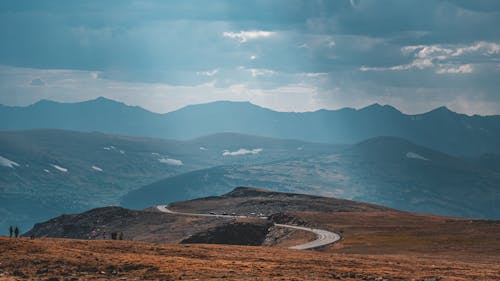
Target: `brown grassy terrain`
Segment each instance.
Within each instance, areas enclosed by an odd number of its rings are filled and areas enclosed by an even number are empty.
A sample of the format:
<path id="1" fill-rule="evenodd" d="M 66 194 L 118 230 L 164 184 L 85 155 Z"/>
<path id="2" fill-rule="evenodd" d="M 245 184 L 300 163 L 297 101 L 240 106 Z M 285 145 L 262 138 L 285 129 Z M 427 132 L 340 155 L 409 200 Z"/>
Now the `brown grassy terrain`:
<path id="1" fill-rule="evenodd" d="M 303 212 L 294 214 L 302 219 L 330 230 L 342 233 L 343 239 L 340 243 L 321 250 L 347 253 L 370 254 L 437 254 L 445 256 L 450 256 L 456 259 L 468 260 L 474 258 L 484 259 L 482 258 L 494 259 L 500 262 L 500 221 L 466 219 L 414 214 L 402 212 L 356 212 L 334 213 Z"/>
<path id="2" fill-rule="evenodd" d="M 126 241 L 98 241 L 59 239 L 18 239 L 0 238 L 0 249 L 3 253 L 0 258 L 0 280 L 111 280 L 221 280 L 336 280 L 420 280 L 431 277 L 439 277 L 443 280 L 500 280 L 500 263 L 496 261 L 464 261 L 448 260 L 438 256 L 418 257 L 403 255 L 366 255 L 293 250 L 265 247 L 234 246 L 197 244 L 193 245 L 155 244 Z"/>
<path id="3" fill-rule="evenodd" d="M 337 232 L 343 236 L 341 241 L 314 251 L 289 250 L 285 247 L 306 242 L 315 238 L 313 234 L 302 231 L 292 231 L 274 226 L 270 230 L 263 245 L 273 245 L 278 247 L 258 247 L 198 244 L 153 244 L 148 242 L 163 242 L 176 243 L 187 234 L 235 223 L 265 222 L 256 218 L 231 219 L 181 216 L 150 211 L 130 211 L 114 208 L 105 208 L 70 217 L 61 217 L 38 228 L 39 234 L 48 229 L 58 235 L 72 233 L 87 233 L 89 229 L 104 225 L 109 229 L 125 227 L 126 237 L 147 242 L 54 239 L 45 238 L 32 240 L 0 238 L 0 280 L 48 280 L 53 277 L 63 277 L 58 280 L 107 280 L 111 279 L 144 280 L 221 280 L 394 280 L 500 280 L 500 221 L 494 221 L 444 217 L 408 213 L 353 201 L 275 193 L 253 189 L 238 189 L 236 193 L 218 197 L 180 202 L 173 204 L 174 209 L 182 212 L 205 213 L 209 211 L 246 214 L 270 207 L 276 214 L 270 218 L 274 221 L 310 226 Z M 67 225 L 73 225 L 70 232 L 66 233 Z"/>
<path id="4" fill-rule="evenodd" d="M 235 213 L 239 215 L 260 214 L 268 216 L 279 212 L 308 211 L 312 210 L 323 212 L 363 212 L 388 211 L 392 209 L 382 206 L 342 199 L 310 195 L 278 192 L 249 187 L 238 187 L 232 191 L 221 196 L 215 196 L 183 201 L 174 202 L 169 204 L 169 208 L 173 210 L 192 213 L 205 213 L 214 212 L 219 214 L 224 213 Z"/>

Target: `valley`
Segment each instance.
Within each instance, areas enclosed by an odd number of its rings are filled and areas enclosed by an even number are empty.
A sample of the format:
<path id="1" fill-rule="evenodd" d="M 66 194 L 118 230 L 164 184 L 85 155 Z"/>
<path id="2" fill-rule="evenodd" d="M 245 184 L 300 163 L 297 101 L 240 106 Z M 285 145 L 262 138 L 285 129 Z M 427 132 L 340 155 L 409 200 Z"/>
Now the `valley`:
<path id="1" fill-rule="evenodd" d="M 0 132 L 0 156 L 7 160 L 0 164 L 0 233 L 5 233 L 9 225 L 15 224 L 26 230 L 32 227 L 33 223 L 64 213 L 74 213 L 93 208 L 120 204 L 120 198 L 130 191 L 164 178 L 196 170 L 219 165 L 245 165 L 289 158 L 291 154 L 314 155 L 337 150 L 342 146 L 308 143 L 290 140 L 280 140 L 227 133 L 213 135 L 187 141 L 179 141 L 121 136 L 98 133 L 86 133 L 70 131 L 41 129 L 24 131 L 8 131 Z M 7 159 L 15 164 L 8 165 Z M 256 153 L 247 152 L 257 149 Z M 304 147 L 299 152 L 297 147 Z"/>
<path id="2" fill-rule="evenodd" d="M 278 191 L 305 193 L 364 201 L 398 209 L 422 213 L 481 218 L 500 218 L 498 205 L 500 201 L 500 175 L 497 171 L 480 164 L 475 160 L 458 158 L 396 138 L 388 137 L 378 137 L 346 148 L 336 152 L 308 157 L 295 156 L 288 159 L 259 164 L 222 166 L 199 170 L 164 179 L 131 192 L 123 197 L 122 206 L 139 208 L 198 197 L 228 192 L 235 186 L 257 186 Z"/>

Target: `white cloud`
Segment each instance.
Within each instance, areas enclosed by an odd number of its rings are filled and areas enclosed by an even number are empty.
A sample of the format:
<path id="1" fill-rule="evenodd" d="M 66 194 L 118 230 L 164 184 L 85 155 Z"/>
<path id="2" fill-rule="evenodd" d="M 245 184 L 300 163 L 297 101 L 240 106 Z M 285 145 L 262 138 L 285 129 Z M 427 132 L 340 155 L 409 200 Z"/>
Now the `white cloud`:
<path id="1" fill-rule="evenodd" d="M 473 66 L 470 64 L 466 64 L 458 66 L 453 66 L 441 68 L 436 71 L 436 73 L 441 74 L 457 74 L 472 73 L 473 71 Z"/>
<path id="2" fill-rule="evenodd" d="M 98 79 L 99 77 L 99 72 L 90 72 L 90 77 L 93 79 Z"/>
<path id="3" fill-rule="evenodd" d="M 66 70 L 56 70 L 21 68 L 0 65 L 0 93 L 17 93 L 15 94 L 0 94 L 0 104 L 20 106 L 25 106 L 36 102 L 42 99 L 47 99 L 62 102 L 79 102 L 97 98 L 101 96 L 123 102 L 130 105 L 142 107 L 153 112 L 162 113 L 173 111 L 188 105 L 211 102 L 220 100 L 237 101 L 248 101 L 261 106 L 282 111 L 302 111 L 315 110 L 326 106 L 313 98 L 318 94 L 318 83 L 305 83 L 296 80 L 273 87 L 262 88 L 251 85 L 246 76 L 242 75 L 244 82 L 230 81 L 223 87 L 212 82 L 195 85 L 174 85 L 163 83 L 150 83 L 119 81 L 105 78 L 93 79 L 88 71 Z M 47 81 L 45 87 L 30 87 L 26 81 L 30 81 L 38 76 Z M 254 69 L 254 75 L 279 75 L 271 70 Z M 252 71 L 242 67 L 236 70 L 252 75 Z M 105 150 L 114 150 L 108 146 Z M 286 104 L 282 101 L 286 99 Z"/>
<path id="4" fill-rule="evenodd" d="M 161 158 L 157 160 L 161 163 L 162 163 L 170 165 L 179 166 L 183 165 L 183 162 L 180 160 L 175 159 L 171 158 Z"/>
<path id="5" fill-rule="evenodd" d="M 257 59 L 257 56 L 256 55 L 252 55 L 251 54 L 250 59 L 253 60 Z"/>
<path id="6" fill-rule="evenodd" d="M 267 69 L 263 69 L 249 68 L 251 69 L 246 69 L 251 73 L 252 77 L 265 76 L 270 76 L 276 74 L 276 72 L 272 70 Z"/>
<path id="7" fill-rule="evenodd" d="M 94 79 L 86 71 L 19 68 L 0 65 L 0 94 L 0 104 L 24 106 L 31 104 L 41 99 L 47 99 L 63 102 L 77 102 L 96 98 L 100 96 L 120 101 L 133 106 L 139 106 L 151 111 L 161 113 L 173 111 L 191 104 L 207 103 L 220 100 L 235 101 L 248 101 L 257 105 L 279 111 L 301 112 L 322 109 L 337 109 L 343 107 L 359 108 L 376 102 L 392 105 L 406 113 L 421 113 L 443 105 L 461 113 L 474 114 L 499 114 L 500 103 L 488 92 L 478 88 L 472 96 L 469 88 L 452 89 L 447 85 L 440 87 L 423 87 L 419 88 L 386 86 L 364 81 L 345 81 L 335 86 L 326 88 L 322 83 L 329 83 L 330 79 L 336 79 L 335 75 L 321 76 L 314 78 L 307 77 L 304 73 L 286 74 L 278 71 L 272 79 L 288 79 L 288 82 L 262 87 L 260 85 L 269 79 L 248 79 L 251 74 L 247 69 L 239 69 L 243 81 L 229 80 L 227 84 L 221 85 L 211 82 L 195 85 L 174 85 L 163 83 L 148 83 L 119 81 L 106 78 Z M 43 87 L 31 87 L 27 85 L 35 77 L 40 77 L 48 83 Z M 442 67 L 449 67 L 457 64 L 446 63 Z M 474 70 L 477 64 L 473 64 Z M 434 68 L 433 72 L 440 68 Z"/>
<path id="8" fill-rule="evenodd" d="M 423 58 L 421 59 L 417 59 L 412 62 L 408 64 L 392 66 L 388 67 L 373 67 L 361 66 L 360 69 L 362 71 L 389 71 L 387 70 L 395 71 L 399 71 L 408 70 L 413 68 L 422 69 L 423 69 L 435 66 L 434 65 L 431 59 Z"/>
<path id="9" fill-rule="evenodd" d="M 267 38 L 275 35 L 276 33 L 275 32 L 258 30 L 249 30 L 251 31 L 230 32 L 225 32 L 223 33 L 223 37 L 231 38 L 233 39 L 237 39 L 240 43 L 244 43 L 250 40 L 260 39 L 263 38 Z"/>
<path id="10" fill-rule="evenodd" d="M 329 73 L 319 72 L 317 73 L 302 73 L 299 75 L 306 77 L 313 78 L 327 76 L 328 74 Z"/>
<path id="11" fill-rule="evenodd" d="M 350 0 L 350 3 L 353 8 L 359 5 L 360 1 L 361 0 Z"/>
<path id="12" fill-rule="evenodd" d="M 211 77 L 215 75 L 219 72 L 219 68 L 207 71 L 196 72 L 197 75 L 202 76 L 207 76 Z"/>
<path id="13" fill-rule="evenodd" d="M 263 149 L 262 148 L 252 149 L 250 150 L 248 149 L 241 148 L 235 151 L 224 150 L 222 155 L 225 156 L 237 156 L 251 154 L 257 154 L 263 151 Z"/>
<path id="14" fill-rule="evenodd" d="M 463 57 L 464 55 L 471 54 L 475 54 L 481 56 L 487 56 L 500 54 L 500 44 L 481 41 L 468 46 L 458 45 L 449 45 L 445 46 L 439 45 L 424 45 L 406 46 L 401 48 L 402 54 L 413 57 L 413 61 L 407 64 L 385 67 L 370 67 L 364 66 L 360 67 L 360 71 L 400 71 L 412 69 L 416 69 L 437 68 L 435 73 L 442 74 L 462 74 L 474 72 L 474 69 L 471 64 L 464 63 L 459 66 L 452 66 L 446 62 L 452 58 Z"/>
<path id="15" fill-rule="evenodd" d="M 500 52 L 500 44 L 499 44 L 491 42 L 480 41 L 482 42 L 477 42 L 477 43 L 470 46 L 459 48 L 455 50 L 452 55 L 455 56 L 460 56 L 469 53 L 477 52 L 481 52 L 484 54 L 492 55 L 493 54 L 499 54 Z"/>

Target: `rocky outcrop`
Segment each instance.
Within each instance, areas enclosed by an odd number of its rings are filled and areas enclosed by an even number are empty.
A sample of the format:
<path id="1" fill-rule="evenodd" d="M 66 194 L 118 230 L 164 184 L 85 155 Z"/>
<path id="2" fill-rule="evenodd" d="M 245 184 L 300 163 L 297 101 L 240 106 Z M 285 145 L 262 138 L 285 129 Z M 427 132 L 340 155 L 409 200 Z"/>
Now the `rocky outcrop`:
<path id="1" fill-rule="evenodd" d="M 269 220 L 275 223 L 282 224 L 286 224 L 300 226 L 310 226 L 310 224 L 302 219 L 287 213 L 276 213 L 268 217 Z"/>
<path id="2" fill-rule="evenodd" d="M 255 246 L 262 245 L 268 234 L 269 230 L 273 225 L 270 221 L 257 221 L 255 222 L 232 222 L 212 228 L 202 232 L 197 233 L 183 240 L 181 243 L 195 243 L 218 244 L 245 245 L 250 245 Z"/>

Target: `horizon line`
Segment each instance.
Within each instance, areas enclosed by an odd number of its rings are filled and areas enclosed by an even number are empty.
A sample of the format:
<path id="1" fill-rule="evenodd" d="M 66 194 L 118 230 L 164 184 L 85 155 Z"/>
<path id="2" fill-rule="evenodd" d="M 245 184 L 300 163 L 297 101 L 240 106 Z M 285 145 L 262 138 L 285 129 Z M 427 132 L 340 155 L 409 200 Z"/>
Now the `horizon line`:
<path id="1" fill-rule="evenodd" d="M 25 108 L 33 106 L 43 102 L 48 102 L 62 104 L 77 104 L 101 100 L 109 101 L 131 107 L 136 107 L 151 113 L 162 115 L 171 113 L 185 109 L 189 107 L 206 105 L 225 102 L 228 103 L 246 103 L 259 108 L 281 113 L 313 113 L 323 111 L 336 111 L 347 110 L 362 111 L 374 107 L 384 108 L 385 107 L 395 110 L 403 115 L 410 116 L 416 116 L 423 115 L 440 110 L 445 110 L 460 115 L 464 115 L 469 117 L 478 116 L 483 117 L 496 116 L 500 116 L 500 114 L 494 114 L 484 115 L 476 113 L 470 114 L 455 111 L 450 109 L 446 105 L 439 106 L 424 112 L 412 114 L 406 113 L 397 108 L 397 107 L 390 104 L 383 104 L 375 102 L 368 105 L 356 108 L 347 106 L 334 109 L 327 108 L 323 108 L 307 111 L 282 111 L 259 105 L 250 101 L 218 100 L 202 103 L 189 104 L 167 112 L 158 112 L 150 110 L 138 105 L 127 104 L 126 102 L 104 96 L 100 96 L 95 98 L 81 101 L 71 101 L 67 102 L 54 100 L 43 98 L 37 101 L 27 105 L 12 105 L 0 104 L 0 106 L 15 108 Z"/>

